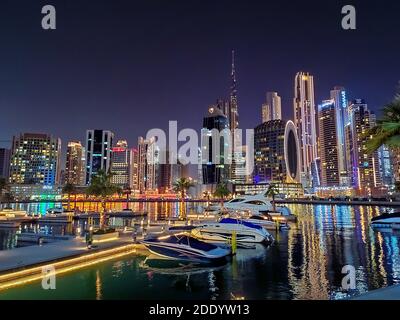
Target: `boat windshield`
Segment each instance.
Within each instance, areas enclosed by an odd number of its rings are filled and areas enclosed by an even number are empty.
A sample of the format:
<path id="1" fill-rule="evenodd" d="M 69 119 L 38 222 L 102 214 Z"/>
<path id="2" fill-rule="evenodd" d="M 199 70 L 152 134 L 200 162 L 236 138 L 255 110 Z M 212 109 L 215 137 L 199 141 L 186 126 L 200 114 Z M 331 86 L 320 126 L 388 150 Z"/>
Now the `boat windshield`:
<path id="1" fill-rule="evenodd" d="M 246 199 L 237 198 L 235 199 L 233 199 L 228 202 L 229 203 L 235 203 L 242 202 Z"/>
<path id="2" fill-rule="evenodd" d="M 215 245 L 201 241 L 193 237 L 192 237 L 185 235 L 174 235 L 164 240 L 163 242 L 170 243 L 178 243 L 183 245 L 187 245 L 195 249 L 201 250 L 204 251 L 209 251 L 213 250 L 217 248 Z"/>

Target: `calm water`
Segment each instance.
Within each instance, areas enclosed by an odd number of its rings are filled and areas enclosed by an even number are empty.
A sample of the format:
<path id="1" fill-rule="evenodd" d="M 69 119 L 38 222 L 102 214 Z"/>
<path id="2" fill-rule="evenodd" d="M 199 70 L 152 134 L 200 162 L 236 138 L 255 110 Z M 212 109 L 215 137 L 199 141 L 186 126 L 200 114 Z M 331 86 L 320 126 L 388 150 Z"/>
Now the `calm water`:
<path id="1" fill-rule="evenodd" d="M 277 233 L 275 243 L 269 247 L 258 245 L 248 248 L 241 248 L 233 259 L 224 265 L 215 267 L 204 267 L 193 265 L 185 266 L 151 260 L 143 256 L 132 256 L 119 260 L 111 261 L 57 277 L 57 290 L 43 291 L 39 282 L 1 292 L 0 299 L 175 299 L 230 299 L 234 296 L 249 299 L 336 299 L 346 297 L 340 290 L 342 277 L 341 270 L 344 265 L 353 265 L 356 269 L 357 287 L 353 295 L 400 282 L 400 233 L 373 231 L 369 226 L 370 219 L 378 214 L 379 207 L 322 206 L 291 205 L 292 211 L 298 214 L 298 222 L 292 225 L 291 231 Z M 159 218 L 162 211 L 175 216 L 179 211 L 174 204 L 152 204 L 147 208 L 153 211 L 152 219 Z"/>

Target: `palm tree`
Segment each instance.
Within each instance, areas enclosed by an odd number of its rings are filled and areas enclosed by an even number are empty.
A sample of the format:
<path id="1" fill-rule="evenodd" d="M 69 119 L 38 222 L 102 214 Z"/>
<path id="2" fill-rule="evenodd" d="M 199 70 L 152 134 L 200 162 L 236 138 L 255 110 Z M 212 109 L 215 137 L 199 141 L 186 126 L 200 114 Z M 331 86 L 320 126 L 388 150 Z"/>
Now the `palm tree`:
<path id="1" fill-rule="evenodd" d="M 231 193 L 226 184 L 225 183 L 222 183 L 218 184 L 214 193 L 213 196 L 220 199 L 221 206 L 221 210 L 222 209 L 224 208 L 224 201 Z"/>
<path id="2" fill-rule="evenodd" d="M 271 197 L 272 199 L 273 210 L 276 211 L 275 196 L 279 194 L 279 190 L 278 189 L 274 184 L 270 184 L 265 194 L 263 195 L 266 197 Z"/>
<path id="3" fill-rule="evenodd" d="M 400 88 L 399 88 L 393 100 L 382 108 L 383 113 L 381 119 L 377 120 L 377 125 L 369 130 L 365 135 L 371 137 L 367 143 L 367 150 L 370 154 L 375 151 L 384 144 L 390 148 L 400 148 Z"/>
<path id="4" fill-rule="evenodd" d="M 126 210 L 129 210 L 129 198 L 132 192 L 132 189 L 128 186 L 127 186 L 122 190 L 123 192 L 126 196 Z"/>
<path id="5" fill-rule="evenodd" d="M 173 187 L 174 192 L 178 193 L 179 194 L 181 199 L 182 217 L 183 219 L 185 209 L 184 202 L 186 192 L 192 187 L 194 186 L 194 185 L 191 180 L 188 179 L 184 177 L 183 177 L 179 179 L 178 179 L 174 182 Z"/>
<path id="6" fill-rule="evenodd" d="M 100 229 L 104 229 L 105 223 L 106 202 L 111 196 L 117 193 L 121 193 L 121 188 L 111 183 L 112 173 L 107 173 L 103 170 L 99 170 L 96 175 L 92 176 L 91 182 L 86 191 L 88 195 L 92 195 L 100 198 L 103 210 L 100 214 Z"/>
<path id="7" fill-rule="evenodd" d="M 68 183 L 63 187 L 62 191 L 63 193 L 68 195 L 68 202 L 67 209 L 69 212 L 70 208 L 70 202 L 71 194 L 75 193 L 75 187 L 72 183 Z"/>

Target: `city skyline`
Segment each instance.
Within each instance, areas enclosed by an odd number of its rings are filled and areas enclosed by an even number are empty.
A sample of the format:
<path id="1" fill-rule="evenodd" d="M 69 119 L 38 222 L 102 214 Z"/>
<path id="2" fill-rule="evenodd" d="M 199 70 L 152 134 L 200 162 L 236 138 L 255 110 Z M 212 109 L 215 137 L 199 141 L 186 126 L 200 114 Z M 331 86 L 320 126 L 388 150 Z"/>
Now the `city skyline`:
<path id="1" fill-rule="evenodd" d="M 0 224 L 0 300 L 96 301 L 105 300 L 127 302 L 134 315 L 143 318 L 244 317 L 261 318 L 273 310 L 264 306 L 269 301 L 311 301 L 400 300 L 400 92 L 399 25 L 400 1 L 330 0 L 188 0 L 101 0 L 91 1 L 57 0 L 3 0 L 0 6 Z"/>
<path id="2" fill-rule="evenodd" d="M 282 98 L 282 118 L 292 119 L 292 80 L 297 71 L 306 70 L 315 76 L 316 105 L 327 98 L 330 90 L 337 85 L 345 87 L 350 98 L 363 98 L 374 112 L 392 97 L 398 80 L 396 72 L 400 67 L 395 55 L 394 35 L 389 28 L 385 37 L 379 39 L 377 32 L 389 24 L 390 18 L 366 31 L 362 24 L 374 13 L 379 14 L 379 8 L 366 5 L 357 7 L 359 28 L 348 33 L 340 28 L 340 4 L 329 4 L 325 14 L 314 14 L 322 4 L 307 2 L 303 9 L 294 3 L 293 10 L 285 11 L 277 4 L 235 4 L 228 7 L 225 2 L 214 5 L 213 10 L 201 10 L 197 14 L 184 5 L 178 12 L 198 22 L 205 16 L 211 21 L 220 19 L 228 25 L 214 30 L 201 22 L 202 31 L 193 28 L 185 20 L 179 23 L 171 19 L 171 14 L 179 5 L 173 1 L 167 10 L 161 3 L 158 11 L 150 4 L 139 7 L 122 1 L 117 8 L 107 2 L 99 2 L 98 6 L 79 5 L 78 11 L 73 4 L 69 7 L 58 1 L 53 1 L 60 21 L 54 33 L 45 32 L 39 28 L 39 22 L 35 20 L 41 7 L 37 4 L 28 4 L 20 10 L 21 25 L 12 21 L 14 4 L 8 3 L 3 13 L 4 22 L 13 27 L 13 37 L 4 34 L 5 48 L 2 55 L 4 66 L 0 80 L 3 90 L 0 102 L 3 117 L 9 120 L 0 127 L 0 140 L 11 140 L 12 136 L 21 132 L 40 132 L 49 133 L 62 139 L 64 154 L 67 141 L 78 140 L 83 141 L 87 128 L 102 128 L 115 132 L 118 139 L 127 139 L 130 145 L 134 145 L 138 137 L 153 127 L 165 128 L 172 119 L 187 127 L 198 128 L 198 120 L 210 104 L 217 98 L 229 98 L 231 77 L 230 70 L 231 49 L 235 51 L 240 128 L 253 128 L 260 123 L 260 107 L 265 100 L 265 91 L 277 91 Z M 297 50 L 299 42 L 293 34 L 294 24 L 285 25 L 279 21 L 281 15 L 287 17 L 303 16 L 305 22 L 300 31 L 311 36 L 301 51 Z M 250 17 L 259 17 L 262 13 L 271 21 L 243 19 L 240 13 L 244 8 Z M 340 45 L 331 47 L 329 53 L 323 48 L 328 34 L 330 42 L 340 39 Z M 116 9 L 108 25 L 101 21 L 110 9 Z M 274 50 L 265 50 L 264 39 L 274 41 Z M 150 108 L 157 114 L 152 120 L 144 111 Z M 73 39 L 79 26 L 83 34 Z M 54 119 L 54 108 L 62 120 Z M 364 63 L 360 56 L 366 61 L 375 60 L 373 65 Z M 63 21 L 73 16 L 75 23 Z M 319 39 L 322 44 L 315 44 L 311 38 Z M 130 43 L 136 35 L 141 41 Z M 111 107 L 113 111 L 112 116 L 106 116 Z M 281 28 L 268 28 L 273 23 Z M 137 27 L 141 22 L 144 27 L 139 31 Z M 210 3 L 204 3 L 206 9 L 210 9 Z M 168 12 L 164 17 L 157 12 Z M 140 9 L 140 18 L 134 15 Z M 363 40 L 369 33 L 369 42 Z M 326 33 L 318 31 L 319 25 Z M 18 69 L 8 65 L 19 65 Z M 21 40 L 16 43 L 14 37 Z M 3 142 L 1 146 L 10 145 Z"/>

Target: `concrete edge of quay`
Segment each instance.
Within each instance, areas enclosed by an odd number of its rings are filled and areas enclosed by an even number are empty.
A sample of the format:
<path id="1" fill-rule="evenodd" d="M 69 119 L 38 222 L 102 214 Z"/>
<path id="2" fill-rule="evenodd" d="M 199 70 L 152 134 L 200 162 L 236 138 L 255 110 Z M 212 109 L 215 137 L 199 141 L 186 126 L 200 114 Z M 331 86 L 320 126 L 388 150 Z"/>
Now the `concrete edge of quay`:
<path id="1" fill-rule="evenodd" d="M 67 254 L 54 259 L 55 258 L 47 259 L 45 258 L 38 262 L 20 265 L 6 269 L 0 270 L 0 291 L 13 287 L 40 280 L 46 275 L 43 273 L 43 269 L 49 266 L 54 267 L 55 274 L 60 274 L 80 269 L 92 265 L 132 254 L 136 254 L 145 255 L 145 247 L 139 243 L 127 243 L 117 243 L 113 245 L 105 247 L 95 247 L 85 252 Z"/>

